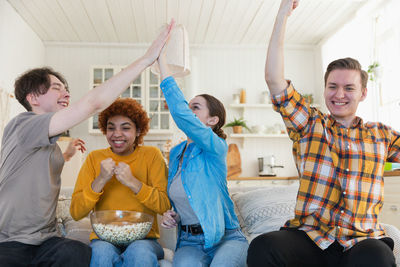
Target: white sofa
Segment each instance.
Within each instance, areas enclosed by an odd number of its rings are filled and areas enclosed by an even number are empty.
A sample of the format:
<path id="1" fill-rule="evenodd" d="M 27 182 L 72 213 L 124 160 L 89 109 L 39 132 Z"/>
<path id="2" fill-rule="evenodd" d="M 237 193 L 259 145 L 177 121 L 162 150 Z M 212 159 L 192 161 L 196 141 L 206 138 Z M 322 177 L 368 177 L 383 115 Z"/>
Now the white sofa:
<path id="1" fill-rule="evenodd" d="M 296 194 L 298 189 L 298 182 L 291 185 L 279 186 L 248 187 L 238 186 L 228 188 L 235 205 L 236 212 L 238 216 L 242 231 L 250 242 L 254 238 L 260 234 L 271 231 L 278 230 L 283 224 L 288 219 L 293 215 Z M 62 189 L 60 193 L 57 215 L 60 233 L 66 237 L 79 240 L 85 243 L 89 244 L 89 235 L 92 231 L 89 219 L 87 218 L 77 222 L 70 217 L 69 210 L 70 199 L 73 188 L 68 187 Z M 164 247 L 165 259 L 160 261 L 160 267 L 167 267 L 172 266 L 172 260 L 176 242 L 176 229 L 165 229 L 159 226 L 161 239 L 160 237 L 159 242 Z M 400 266 L 400 232 L 396 227 L 387 224 L 383 224 L 387 233 L 395 242 L 394 252 L 396 259 L 397 266 Z"/>

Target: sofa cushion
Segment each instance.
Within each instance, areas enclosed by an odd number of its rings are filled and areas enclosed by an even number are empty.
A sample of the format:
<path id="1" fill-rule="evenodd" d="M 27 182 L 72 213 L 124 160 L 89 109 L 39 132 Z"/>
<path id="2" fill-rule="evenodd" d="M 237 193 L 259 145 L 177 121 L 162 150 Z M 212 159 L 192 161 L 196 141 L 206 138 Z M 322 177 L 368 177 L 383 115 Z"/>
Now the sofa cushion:
<path id="1" fill-rule="evenodd" d="M 59 223 L 62 223 L 70 219 L 72 219 L 70 215 L 70 212 L 71 196 L 63 195 L 65 194 L 60 194 L 59 197 L 56 212 L 56 216 Z"/>
<path id="2" fill-rule="evenodd" d="M 86 244 L 89 244 L 90 242 L 89 238 L 92 231 L 91 223 L 89 218 L 86 217 L 78 221 L 73 220 L 69 220 L 64 223 L 65 235 L 65 237 L 71 239 L 80 241 Z"/>
<path id="3" fill-rule="evenodd" d="M 381 224 L 384 228 L 387 236 L 388 236 L 393 239 L 394 243 L 394 247 L 393 252 L 396 259 L 396 265 L 399 266 L 400 266 L 400 230 L 394 226 L 392 225 L 381 223 Z"/>
<path id="4" fill-rule="evenodd" d="M 78 221 L 76 221 L 71 217 L 70 212 L 71 196 L 72 190 L 68 188 L 67 190 L 62 190 L 59 196 L 59 198 L 56 213 L 58 223 L 61 235 L 67 238 L 77 240 L 82 242 L 89 245 L 89 237 L 92 230 L 90 219 L 86 217 Z"/>
<path id="5" fill-rule="evenodd" d="M 296 198 L 298 188 L 298 184 L 293 185 L 278 187 L 269 187 L 243 192 L 238 192 L 232 193 L 232 198 L 237 208 L 239 221 L 241 224 L 242 230 L 246 232 L 245 234 L 259 234 L 277 230 L 289 219 L 293 218 Z"/>

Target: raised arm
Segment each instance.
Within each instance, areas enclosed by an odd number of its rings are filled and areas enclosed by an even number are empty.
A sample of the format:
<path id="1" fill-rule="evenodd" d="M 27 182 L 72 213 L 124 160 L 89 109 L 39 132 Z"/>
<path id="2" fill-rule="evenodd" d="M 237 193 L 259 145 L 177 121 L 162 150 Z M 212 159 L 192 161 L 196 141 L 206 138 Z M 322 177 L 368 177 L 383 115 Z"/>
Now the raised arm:
<path id="1" fill-rule="evenodd" d="M 185 133 L 187 137 L 193 141 L 204 150 L 216 155 L 225 154 L 227 151 L 227 146 L 225 141 L 212 131 L 212 129 L 201 122 L 197 116 L 190 110 L 189 106 L 184 97 L 182 92 L 172 77 L 168 78 L 171 74 L 165 59 L 164 51 L 162 51 L 158 60 L 162 82 L 160 86 L 163 92 L 169 108 L 169 110 L 177 126 Z"/>
<path id="2" fill-rule="evenodd" d="M 282 92 L 286 88 L 288 84 L 284 77 L 284 40 L 285 36 L 286 24 L 288 18 L 294 9 L 298 6 L 299 0 L 282 0 L 275 22 L 272 34 L 270 40 L 267 53 L 267 57 L 265 67 L 265 79 L 267 83 L 269 89 L 272 95 L 276 95 Z"/>
<path id="3" fill-rule="evenodd" d="M 160 72 L 160 76 L 162 82 L 165 78 L 171 76 L 171 73 L 166 60 L 165 49 L 161 49 L 163 50 L 161 51 L 158 59 L 157 58 L 157 62 L 159 66 Z"/>
<path id="4" fill-rule="evenodd" d="M 157 59 L 169 36 L 171 30 L 174 24 L 173 19 L 170 24 L 162 31 L 144 55 L 117 74 L 102 84 L 90 91 L 76 103 L 70 105 L 70 106 L 55 113 L 50 122 L 49 131 L 49 136 L 55 136 L 67 130 L 88 118 L 94 114 L 108 107 L 129 85 L 133 81 L 149 66 Z"/>

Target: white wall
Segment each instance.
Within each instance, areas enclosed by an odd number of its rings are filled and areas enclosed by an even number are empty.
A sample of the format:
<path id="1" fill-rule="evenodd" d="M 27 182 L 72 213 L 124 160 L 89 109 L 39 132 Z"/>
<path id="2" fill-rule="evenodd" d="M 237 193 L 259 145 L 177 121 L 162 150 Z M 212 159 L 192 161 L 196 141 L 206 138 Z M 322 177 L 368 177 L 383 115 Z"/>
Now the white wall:
<path id="1" fill-rule="evenodd" d="M 14 81 L 19 75 L 28 69 L 44 65 L 44 60 L 45 48 L 43 43 L 27 24 L 22 19 L 10 5 L 7 1 L 0 0 L 0 83 L 0 87 L 12 94 L 14 90 Z M 26 111 L 15 99 L 12 101 L 11 112 L 11 117 L 22 111 Z"/>
<path id="2" fill-rule="evenodd" d="M 230 109 L 229 105 L 232 101 L 232 94 L 237 93 L 240 88 L 245 88 L 247 92 L 247 103 L 259 103 L 262 90 L 266 90 L 266 85 L 264 81 L 265 47 L 191 47 L 191 54 L 195 59 L 193 79 L 189 77 L 185 80 L 187 87 L 191 85 L 190 94 L 208 93 L 214 95 L 224 103 L 227 110 L 229 120 L 240 115 L 237 110 Z M 70 85 L 72 102 L 77 101 L 89 88 L 89 71 L 90 65 L 102 64 L 123 65 L 131 62 L 145 51 L 145 47 L 97 46 L 81 46 L 61 44 L 47 44 L 46 49 L 46 64 L 53 67 L 65 75 Z M 246 139 L 243 144 L 237 139 L 227 141 L 239 143 L 242 160 L 242 176 L 257 176 L 257 157 L 273 154 L 277 157 L 275 163 L 285 165 L 285 169 L 278 169 L 278 176 L 297 175 L 291 152 L 291 142 L 287 139 Z M 291 79 L 300 91 L 306 93 L 315 93 L 315 66 L 314 49 L 307 47 L 289 47 L 286 52 L 286 77 Z M 88 151 L 108 146 L 104 136 L 88 135 L 88 122 L 86 121 L 70 130 L 72 136 L 83 138 L 87 142 Z M 269 124 L 281 121 L 280 117 L 271 110 L 254 110 L 255 114 L 247 114 L 252 117 L 247 119 L 249 125 L 262 124 Z"/>
<path id="3" fill-rule="evenodd" d="M 350 57 L 357 59 L 364 70 L 368 70 L 368 65 L 372 64 L 373 60 L 373 50 L 374 40 L 372 20 L 370 17 L 366 17 L 358 17 L 346 25 L 323 44 L 321 46 L 322 62 L 322 66 L 324 70 L 331 61 L 341 58 Z M 376 104 L 377 94 L 373 87 L 369 84 L 367 97 L 364 101 L 360 103 L 357 111 L 357 115 L 363 118 L 364 121 L 377 121 L 377 106 Z"/>
<path id="4" fill-rule="evenodd" d="M 332 60 L 345 57 L 352 57 L 357 59 L 361 64 L 363 69 L 367 70 L 369 65 L 378 60 L 379 61 L 378 45 L 381 37 L 377 35 L 376 30 L 375 19 L 379 16 L 387 17 L 389 15 L 384 12 L 389 12 L 398 19 L 397 9 L 399 5 L 398 1 L 371 1 L 358 11 L 354 19 L 350 21 L 332 36 L 320 44 L 321 51 L 322 67 L 325 68 Z M 378 84 L 369 81 L 367 98 L 360 104 L 357 111 L 357 115 L 363 118 L 364 122 L 369 121 L 380 121 L 393 127 L 397 130 L 400 130 L 400 125 L 397 115 L 400 111 L 399 94 L 393 95 L 392 103 L 381 103 L 382 92 L 388 94 L 388 92 L 399 91 L 396 89 L 397 84 L 392 85 L 393 88 L 378 88 Z M 397 66 L 397 60 L 394 56 L 392 64 Z M 393 23 L 394 28 L 399 24 Z M 396 27 L 398 35 L 399 30 Z"/>

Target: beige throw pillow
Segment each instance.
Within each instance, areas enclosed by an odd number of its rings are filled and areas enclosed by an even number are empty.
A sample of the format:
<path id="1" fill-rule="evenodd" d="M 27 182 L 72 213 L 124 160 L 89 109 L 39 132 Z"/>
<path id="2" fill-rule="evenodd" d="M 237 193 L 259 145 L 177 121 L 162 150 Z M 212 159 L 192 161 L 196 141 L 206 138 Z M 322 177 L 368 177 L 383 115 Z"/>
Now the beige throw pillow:
<path id="1" fill-rule="evenodd" d="M 238 216 L 243 230 L 249 234 L 259 234 L 279 230 L 279 228 L 283 226 L 286 221 L 294 217 L 294 208 L 298 189 L 298 185 L 289 185 L 291 186 L 273 187 L 268 187 L 240 193 L 240 192 L 232 194 L 232 198 L 238 210 Z"/>

